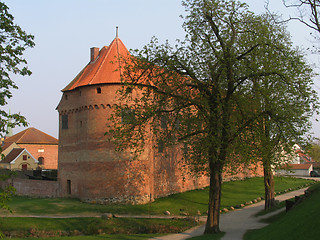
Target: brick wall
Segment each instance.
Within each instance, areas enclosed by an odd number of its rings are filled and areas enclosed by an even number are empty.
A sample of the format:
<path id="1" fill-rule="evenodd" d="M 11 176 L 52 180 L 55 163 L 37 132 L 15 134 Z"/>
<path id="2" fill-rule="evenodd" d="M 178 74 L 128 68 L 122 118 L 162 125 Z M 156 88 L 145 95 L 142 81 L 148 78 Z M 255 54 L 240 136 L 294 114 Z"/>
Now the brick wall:
<path id="1" fill-rule="evenodd" d="M 108 119 L 115 103 L 115 94 L 120 85 L 93 85 L 75 89 L 64 93 L 58 106 L 59 116 L 59 140 L 58 181 L 60 185 L 59 197 L 72 196 L 89 202 L 108 203 L 112 202 L 131 203 L 146 203 L 154 198 L 204 187 L 209 185 L 209 180 L 207 176 L 194 177 L 187 174 L 188 170 L 182 168 L 181 160 L 181 154 L 178 149 L 172 149 L 160 154 L 153 148 L 151 143 L 146 144 L 144 154 L 137 160 L 132 160 L 128 154 L 115 152 L 114 147 L 104 134 L 107 130 Z M 68 129 L 62 129 L 62 116 L 67 116 L 68 120 Z M 99 86 L 101 92 L 96 92 Z"/>
<path id="2" fill-rule="evenodd" d="M 22 148 L 26 148 L 35 159 L 38 160 L 40 156 L 44 158 L 43 163 L 45 164 L 40 165 L 42 169 L 57 169 L 58 167 L 58 145 L 30 144 L 20 144 L 18 145 Z"/>
<path id="3" fill-rule="evenodd" d="M 13 179 L 8 179 L 5 181 L 1 182 L 1 186 L 2 188 L 9 185 L 13 186 L 16 190 L 16 194 L 20 196 L 44 197 L 57 197 L 58 195 L 58 183 L 57 181 L 53 181 L 33 180 L 25 179 L 11 178 Z"/>

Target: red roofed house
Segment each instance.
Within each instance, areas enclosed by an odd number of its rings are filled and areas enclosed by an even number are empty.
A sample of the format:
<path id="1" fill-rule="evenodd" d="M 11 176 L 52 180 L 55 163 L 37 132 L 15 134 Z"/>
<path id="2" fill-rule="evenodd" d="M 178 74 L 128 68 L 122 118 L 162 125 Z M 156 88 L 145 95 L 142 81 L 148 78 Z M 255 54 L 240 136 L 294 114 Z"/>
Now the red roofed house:
<path id="1" fill-rule="evenodd" d="M 277 173 L 281 175 L 283 174 L 287 175 L 296 176 L 310 176 L 310 173 L 313 169 L 313 164 L 311 163 L 307 163 L 305 164 L 288 164 L 287 169 L 285 169 L 277 170 Z"/>
<path id="2" fill-rule="evenodd" d="M 2 153 L 6 156 L 11 153 L 12 149 L 20 148 L 24 149 L 36 159 L 39 164 L 39 167 L 43 169 L 57 169 L 58 165 L 58 140 L 55 138 L 41 131 L 34 128 L 29 128 L 5 139 L 2 145 Z"/>
<path id="3" fill-rule="evenodd" d="M 13 170 L 36 170 L 38 167 L 38 162 L 26 149 L 22 148 L 15 148 L 10 151 L 10 153 L 1 161 L 0 162 L 0 168 L 8 169 Z"/>

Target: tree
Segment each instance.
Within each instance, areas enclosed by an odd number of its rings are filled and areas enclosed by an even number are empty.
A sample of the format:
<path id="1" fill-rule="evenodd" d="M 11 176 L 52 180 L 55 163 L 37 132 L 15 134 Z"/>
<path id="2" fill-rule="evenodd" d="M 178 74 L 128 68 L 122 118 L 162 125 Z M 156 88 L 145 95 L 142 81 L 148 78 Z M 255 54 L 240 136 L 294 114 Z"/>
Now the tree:
<path id="1" fill-rule="evenodd" d="M 34 47 L 33 36 L 25 33 L 19 26 L 14 23 L 14 18 L 8 11 L 8 7 L 2 2 L 0 2 L 0 90 L 1 88 L 0 97 L 0 106 L 4 106 L 7 104 L 7 100 L 12 97 L 11 90 L 19 87 L 12 81 L 11 76 L 13 74 L 17 74 L 22 76 L 31 75 L 31 71 L 26 67 L 27 61 L 23 58 L 23 54 L 27 47 Z M 10 114 L 3 110 L 0 110 L 0 133 L 1 137 L 5 136 L 8 127 L 13 127 L 19 125 L 28 126 L 25 118 L 19 114 Z M 0 208 L 7 208 L 7 202 L 14 191 L 11 187 L 3 190 L 0 194 Z M 1 176 L 1 180 L 3 180 L 5 176 Z"/>
<path id="2" fill-rule="evenodd" d="M 320 146 L 319 142 L 316 142 L 312 143 L 310 148 L 308 152 L 312 159 L 312 160 L 316 162 L 320 162 Z"/>
<path id="3" fill-rule="evenodd" d="M 319 41 L 320 27 L 319 17 L 319 13 L 320 1 L 318 0 L 282 0 L 284 6 L 289 9 L 293 9 L 296 10 L 295 15 L 296 16 L 290 16 L 284 20 L 278 21 L 279 19 L 275 20 L 278 22 L 282 22 L 297 21 L 303 24 L 312 30 L 314 30 L 316 34 L 311 34 L 317 42 Z M 270 14 L 269 4 L 270 0 L 266 0 L 266 8 Z M 318 50 L 319 46 L 313 46 L 316 52 L 320 51 Z"/>
<path id="4" fill-rule="evenodd" d="M 265 196 L 265 209 L 271 208 L 275 203 L 273 171 L 276 166 L 285 165 L 286 161 L 282 153 L 291 154 L 295 143 L 302 145 L 306 144 L 310 139 L 309 132 L 311 125 L 310 119 L 318 107 L 318 99 L 316 91 L 313 90 L 313 71 L 305 61 L 303 53 L 298 49 L 293 47 L 289 34 L 284 23 L 273 24 L 276 16 L 260 15 L 259 27 L 251 26 L 255 31 L 265 39 L 265 44 L 257 48 L 258 53 L 255 57 L 250 59 L 250 65 L 256 64 L 263 72 L 273 72 L 273 75 L 255 77 L 251 79 L 253 84 L 251 93 L 252 103 L 251 107 L 255 110 L 247 117 L 259 116 L 251 126 L 244 140 L 252 142 L 252 146 L 248 146 L 252 151 L 255 158 L 262 161 L 264 170 Z"/>
<path id="5" fill-rule="evenodd" d="M 181 2 L 186 10 L 185 22 L 183 26 L 187 34 L 184 42 L 178 41 L 176 47 L 171 47 L 168 43 L 160 45 L 155 38 L 143 50 L 135 52 L 135 56 L 129 59 L 123 58 L 122 71 L 123 87 L 119 92 L 119 104 L 115 107 L 110 119 L 112 123 L 108 131 L 118 150 L 130 149 L 132 153 L 137 154 L 142 152 L 146 143 L 146 137 L 150 131 L 154 134 L 154 146 L 161 146 L 161 149 L 173 146 L 180 146 L 183 153 L 183 159 L 197 172 L 207 172 L 210 178 L 208 215 L 205 233 L 214 233 L 220 231 L 219 226 L 222 174 L 225 168 L 231 164 L 238 164 L 242 161 L 246 162 L 247 157 L 242 157 L 245 149 L 249 149 L 251 142 L 243 140 L 250 128 L 266 111 L 253 111 L 256 103 L 252 96 L 253 84 L 263 77 L 279 75 L 272 68 L 263 68 L 261 61 L 256 60 L 260 57 L 261 49 L 267 46 L 271 48 L 270 41 L 253 28 L 265 23 L 248 10 L 247 5 L 234 0 L 229 1 L 213 0 L 185 0 Z M 247 150 L 248 157 L 252 152 Z M 161 126 L 165 122 L 166 127 Z"/>
<path id="6" fill-rule="evenodd" d="M 320 1 L 318 0 L 282 0 L 284 5 L 288 8 L 293 8 L 297 10 L 297 16 L 295 17 L 288 17 L 290 18 L 286 20 L 288 21 L 293 20 L 297 20 L 305 25 L 310 28 L 320 33 L 320 29 L 319 14 Z"/>

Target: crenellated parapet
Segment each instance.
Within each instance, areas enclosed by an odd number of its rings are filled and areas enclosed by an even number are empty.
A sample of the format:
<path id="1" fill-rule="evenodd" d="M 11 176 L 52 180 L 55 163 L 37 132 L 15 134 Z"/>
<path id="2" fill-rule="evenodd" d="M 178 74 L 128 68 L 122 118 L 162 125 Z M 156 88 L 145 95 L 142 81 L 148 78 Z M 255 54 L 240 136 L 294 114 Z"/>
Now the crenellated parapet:
<path id="1" fill-rule="evenodd" d="M 59 111 L 59 115 L 71 114 L 78 113 L 82 111 L 95 110 L 99 110 L 110 109 L 113 107 L 109 104 L 93 104 L 95 105 L 91 105 L 79 106 L 75 108 L 69 109 L 60 109 Z"/>

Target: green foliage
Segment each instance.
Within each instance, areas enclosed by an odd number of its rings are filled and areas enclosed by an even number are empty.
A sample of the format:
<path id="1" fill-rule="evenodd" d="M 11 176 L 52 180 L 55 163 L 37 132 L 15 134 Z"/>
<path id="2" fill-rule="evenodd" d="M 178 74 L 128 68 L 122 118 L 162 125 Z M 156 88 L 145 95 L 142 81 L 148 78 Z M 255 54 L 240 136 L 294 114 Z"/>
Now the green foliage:
<path id="1" fill-rule="evenodd" d="M 320 147 L 319 142 L 315 143 L 312 143 L 310 148 L 308 152 L 308 153 L 311 157 L 313 161 L 319 162 L 320 160 Z"/>
<path id="2" fill-rule="evenodd" d="M 8 8 L 3 2 L 0 2 L 0 87 L 1 91 L 0 98 L 0 106 L 5 106 L 7 103 L 7 99 L 12 97 L 11 89 L 18 89 L 17 85 L 11 80 L 11 74 L 17 74 L 23 76 L 31 75 L 31 71 L 26 67 L 27 61 L 23 58 L 23 54 L 26 48 L 35 46 L 33 40 L 34 36 L 28 34 L 22 30 L 19 26 L 14 23 L 14 17 L 9 13 Z M 10 114 L 0 109 L 0 132 L 3 137 L 5 135 L 7 126 L 12 127 L 23 124 L 22 125 L 26 126 L 26 121 L 24 117 L 19 114 Z"/>
<path id="3" fill-rule="evenodd" d="M 11 98 L 12 96 L 11 90 L 18 88 L 11 78 L 11 74 L 15 74 L 23 76 L 31 75 L 31 71 L 26 67 L 27 61 L 23 58 L 23 54 L 27 47 L 33 47 L 34 43 L 33 41 L 34 37 L 25 33 L 19 26 L 14 23 L 14 18 L 8 11 L 8 7 L 2 2 L 0 2 L 0 106 L 5 106 L 7 103 L 7 99 Z M 4 137 L 7 131 L 7 127 L 11 128 L 18 125 L 28 126 L 25 118 L 19 114 L 10 114 L 3 110 L 0 110 L 0 137 Z M 0 208 L 11 211 L 8 206 L 8 202 L 16 190 L 10 186 L 0 191 Z M 3 176 L 2 175 L 0 181 L 4 181 Z M 2 152 L 1 146 L 0 148 L 0 152 Z"/>
<path id="4" fill-rule="evenodd" d="M 317 237 L 320 233 L 318 226 L 318 221 L 320 210 L 320 205 L 318 204 L 320 200 L 320 186 L 318 182 L 313 189 L 314 191 L 311 196 L 307 198 L 301 203 L 292 209 L 287 213 L 281 214 L 274 219 L 272 223 L 263 229 L 253 230 L 247 233 L 244 238 L 245 240 L 256 239 L 264 240 L 271 239 L 279 240 L 282 239 L 290 239 L 294 240 L 303 239 L 312 239 Z"/>

